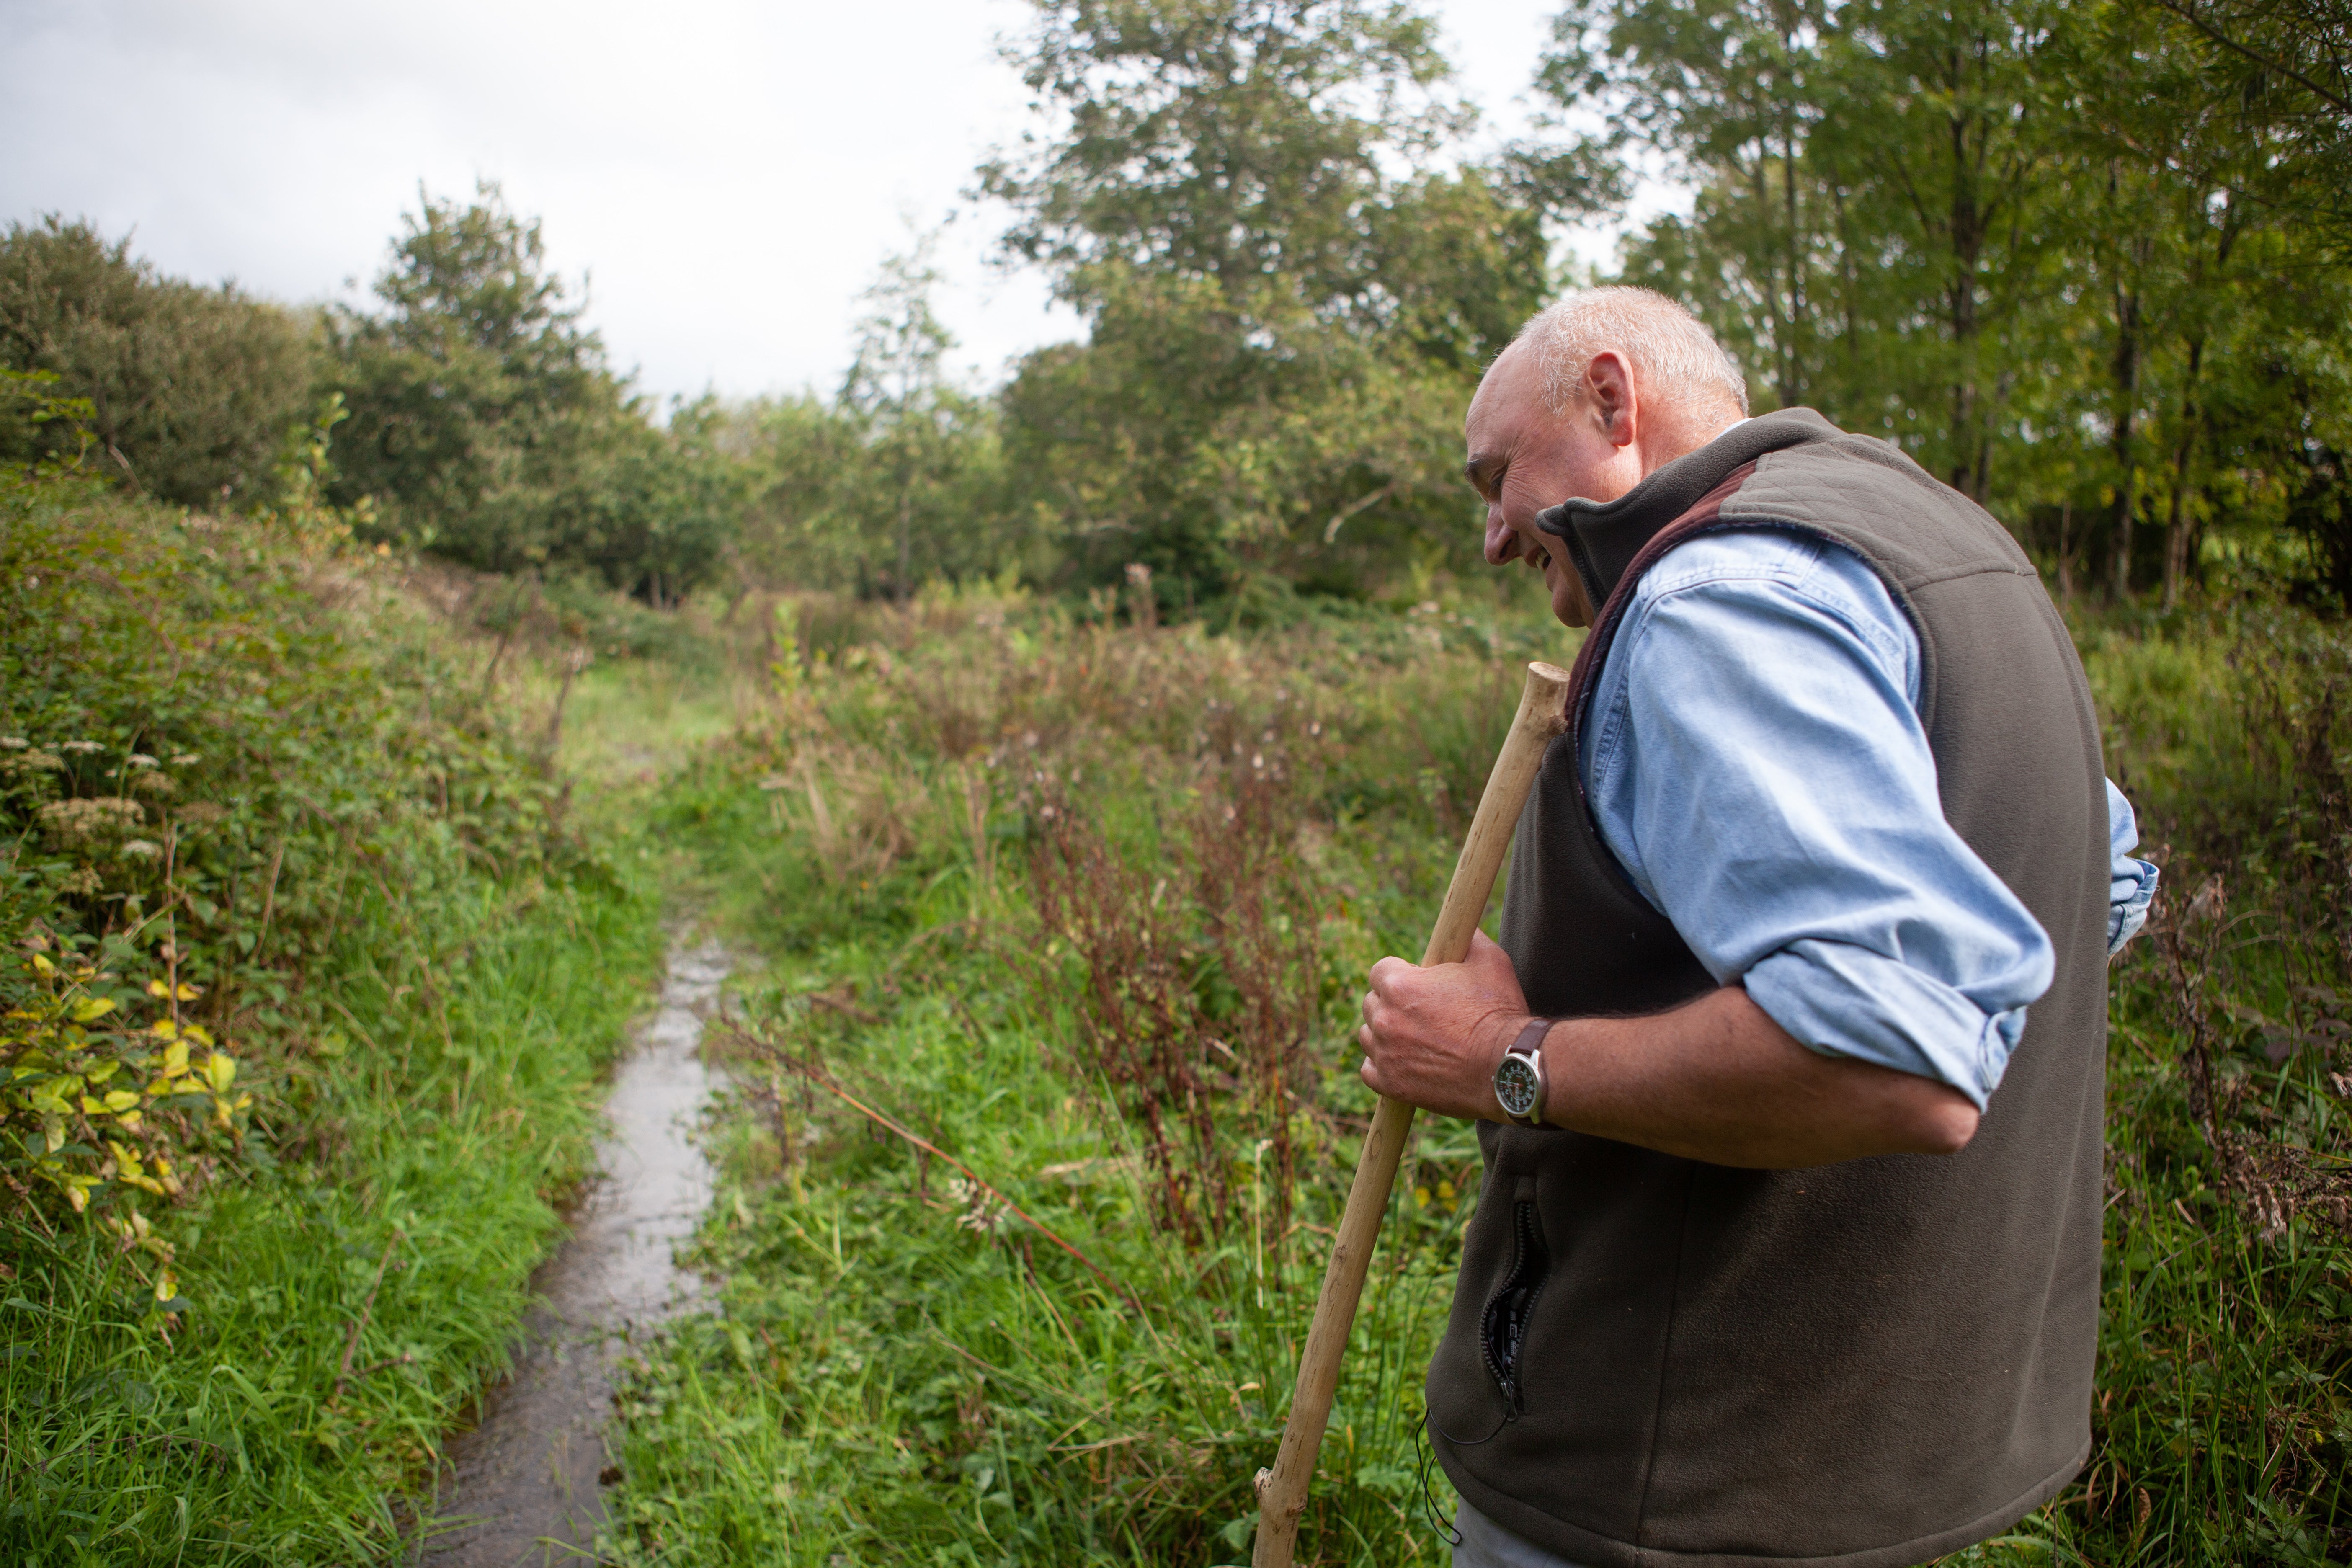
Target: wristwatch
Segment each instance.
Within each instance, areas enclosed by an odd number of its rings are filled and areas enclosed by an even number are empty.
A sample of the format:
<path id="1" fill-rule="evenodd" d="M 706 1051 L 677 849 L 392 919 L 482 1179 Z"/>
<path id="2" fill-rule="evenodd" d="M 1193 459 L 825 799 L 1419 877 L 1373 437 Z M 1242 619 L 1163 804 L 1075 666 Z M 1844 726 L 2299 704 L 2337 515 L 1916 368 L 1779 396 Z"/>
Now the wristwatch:
<path id="1" fill-rule="evenodd" d="M 1544 1126 L 1542 1115 L 1548 1086 L 1541 1057 L 1541 1046 L 1554 1020 L 1538 1017 L 1530 1020 L 1508 1047 L 1493 1075 L 1493 1089 L 1503 1110 L 1513 1124 L 1529 1129 Z"/>

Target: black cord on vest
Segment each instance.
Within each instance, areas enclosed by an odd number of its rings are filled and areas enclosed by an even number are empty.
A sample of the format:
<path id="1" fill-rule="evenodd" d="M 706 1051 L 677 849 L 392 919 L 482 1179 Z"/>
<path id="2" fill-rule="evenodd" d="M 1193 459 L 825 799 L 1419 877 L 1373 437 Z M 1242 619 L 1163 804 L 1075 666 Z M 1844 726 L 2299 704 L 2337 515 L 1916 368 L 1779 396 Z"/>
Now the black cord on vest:
<path id="1" fill-rule="evenodd" d="M 1464 1538 L 1444 1516 L 1434 1499 L 1430 1484 L 1430 1470 L 1433 1461 L 1433 1448 L 1427 1439 L 1431 1420 L 1425 1407 L 1422 1415 L 1414 1424 L 1420 1491 L 1431 1520 L 1439 1533 L 1452 1549 L 1462 1545 Z"/>
<path id="2" fill-rule="evenodd" d="M 1428 1418 L 1428 1427 L 1437 1436 L 1454 1447 L 1463 1447 L 1482 1446 L 1499 1436 L 1503 1430 L 1515 1422 L 1519 1413 L 1515 1405 L 1507 1405 L 1505 1412 L 1497 1426 L 1486 1436 L 1477 1439 L 1466 1439 L 1461 1438 L 1434 1426 L 1433 1418 Z"/>

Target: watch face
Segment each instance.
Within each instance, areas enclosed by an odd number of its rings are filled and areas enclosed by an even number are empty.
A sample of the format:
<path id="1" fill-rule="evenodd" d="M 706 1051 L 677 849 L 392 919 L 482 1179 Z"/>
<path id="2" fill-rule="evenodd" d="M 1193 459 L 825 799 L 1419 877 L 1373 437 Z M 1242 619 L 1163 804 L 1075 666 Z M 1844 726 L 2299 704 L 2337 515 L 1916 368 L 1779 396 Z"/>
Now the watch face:
<path id="1" fill-rule="evenodd" d="M 1507 1112 L 1517 1117 L 1529 1116 L 1534 1112 L 1540 1089 L 1536 1068 L 1524 1058 L 1514 1055 L 1506 1057 L 1494 1074 L 1494 1086 L 1499 1101 Z"/>

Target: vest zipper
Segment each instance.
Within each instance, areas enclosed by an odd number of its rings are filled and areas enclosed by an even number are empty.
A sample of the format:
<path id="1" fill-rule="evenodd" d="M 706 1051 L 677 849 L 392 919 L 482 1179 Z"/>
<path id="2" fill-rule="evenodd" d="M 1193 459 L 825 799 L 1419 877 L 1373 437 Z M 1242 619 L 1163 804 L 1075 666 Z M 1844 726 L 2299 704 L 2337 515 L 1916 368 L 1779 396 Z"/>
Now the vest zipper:
<path id="1" fill-rule="evenodd" d="M 1526 1409 L 1520 1360 L 1528 1324 L 1549 1272 L 1549 1261 L 1533 1200 L 1518 1200 L 1513 1206 L 1514 1244 L 1511 1267 L 1482 1311 L 1482 1350 L 1486 1368 L 1506 1401 L 1509 1420 Z"/>

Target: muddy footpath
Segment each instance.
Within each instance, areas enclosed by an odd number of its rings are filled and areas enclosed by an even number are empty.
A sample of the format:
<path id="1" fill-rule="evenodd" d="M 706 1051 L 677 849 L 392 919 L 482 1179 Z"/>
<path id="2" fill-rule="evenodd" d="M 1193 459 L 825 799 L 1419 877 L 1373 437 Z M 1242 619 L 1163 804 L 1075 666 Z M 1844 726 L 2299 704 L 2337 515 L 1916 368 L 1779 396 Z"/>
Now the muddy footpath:
<path id="1" fill-rule="evenodd" d="M 539 1303 L 527 1321 L 511 1377 L 486 1394 L 477 1426 L 451 1444 L 431 1511 L 440 1521 L 419 1544 L 418 1562 L 433 1568 L 521 1568 L 593 1561 L 593 1536 L 604 1520 L 603 1488 L 619 1478 L 604 1443 L 614 1372 L 633 1338 L 699 1299 L 702 1282 L 675 1267 L 673 1250 L 689 1237 L 711 1198 L 711 1170 L 694 1137 L 713 1084 L 698 1053 L 704 1021 L 731 968 L 730 955 L 716 943 L 672 948 L 656 1010 L 614 1069 L 606 1110 L 611 1133 L 597 1148 L 600 1176 L 574 1215 L 572 1234 L 533 1279 Z"/>

